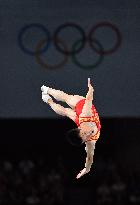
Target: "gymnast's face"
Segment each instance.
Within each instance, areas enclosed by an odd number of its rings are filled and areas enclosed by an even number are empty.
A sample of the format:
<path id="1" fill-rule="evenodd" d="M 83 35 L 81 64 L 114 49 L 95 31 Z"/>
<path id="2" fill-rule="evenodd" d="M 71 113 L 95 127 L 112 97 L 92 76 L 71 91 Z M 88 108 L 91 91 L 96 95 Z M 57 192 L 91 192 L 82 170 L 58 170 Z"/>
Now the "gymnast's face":
<path id="1" fill-rule="evenodd" d="M 95 123 L 91 123 L 93 124 L 85 122 L 81 124 L 80 127 L 80 136 L 83 140 L 84 141 L 88 140 L 89 139 L 91 135 L 95 135 L 97 132 L 97 127 Z"/>

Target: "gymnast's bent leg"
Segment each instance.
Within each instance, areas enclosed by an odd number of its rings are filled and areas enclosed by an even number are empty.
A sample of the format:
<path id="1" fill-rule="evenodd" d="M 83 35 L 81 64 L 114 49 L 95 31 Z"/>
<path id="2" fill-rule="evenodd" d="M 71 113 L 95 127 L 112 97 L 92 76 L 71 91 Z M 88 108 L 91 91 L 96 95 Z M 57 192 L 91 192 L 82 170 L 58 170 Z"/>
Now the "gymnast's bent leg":
<path id="1" fill-rule="evenodd" d="M 50 96 L 49 97 L 48 99 L 48 95 L 42 95 L 42 100 L 48 104 L 52 109 L 53 110 L 58 114 L 64 116 L 68 117 L 73 120 L 75 119 L 76 115 L 76 113 L 70 108 L 65 108 L 62 106 L 54 102 Z"/>
<path id="2" fill-rule="evenodd" d="M 54 97 L 57 101 L 61 101 L 66 103 L 73 109 L 79 100 L 84 99 L 85 99 L 85 97 L 77 95 L 70 95 L 62 91 L 51 88 L 50 87 L 42 86 L 42 91 L 46 92 L 45 93 L 50 95 Z"/>

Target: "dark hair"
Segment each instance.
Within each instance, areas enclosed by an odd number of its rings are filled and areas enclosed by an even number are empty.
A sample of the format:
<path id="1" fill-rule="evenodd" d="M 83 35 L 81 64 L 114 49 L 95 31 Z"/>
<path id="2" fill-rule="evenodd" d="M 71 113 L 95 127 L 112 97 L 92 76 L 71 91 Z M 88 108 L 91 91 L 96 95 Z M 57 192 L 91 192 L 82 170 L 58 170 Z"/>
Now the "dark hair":
<path id="1" fill-rule="evenodd" d="M 69 143 L 75 146 L 81 146 L 83 142 L 81 137 L 80 136 L 80 129 L 76 128 L 77 129 L 72 129 L 67 132 L 67 139 Z"/>

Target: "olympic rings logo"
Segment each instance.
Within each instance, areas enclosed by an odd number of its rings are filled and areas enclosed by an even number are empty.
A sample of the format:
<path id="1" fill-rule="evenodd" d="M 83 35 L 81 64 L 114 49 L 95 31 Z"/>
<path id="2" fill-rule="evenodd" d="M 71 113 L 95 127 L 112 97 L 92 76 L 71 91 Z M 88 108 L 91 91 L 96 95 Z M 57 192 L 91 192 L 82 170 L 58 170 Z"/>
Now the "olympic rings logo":
<path id="1" fill-rule="evenodd" d="M 47 69 L 55 69 L 60 68 L 66 64 L 68 60 L 69 56 L 71 56 L 72 61 L 78 66 L 83 69 L 92 69 L 96 67 L 103 61 L 104 57 L 113 53 L 120 47 L 122 40 L 122 36 L 120 30 L 113 24 L 109 22 L 105 21 L 97 24 L 93 26 L 90 30 L 88 34 L 86 34 L 82 27 L 79 25 L 75 23 L 65 23 L 57 27 L 52 36 L 51 35 L 48 29 L 41 24 L 35 23 L 26 25 L 22 27 L 18 35 L 18 44 L 22 51 L 27 54 L 33 56 L 35 56 L 36 61 L 43 67 Z M 112 30 L 115 34 L 116 36 L 116 41 L 113 46 L 109 49 L 105 49 L 100 42 L 95 36 L 95 32 L 101 28 L 108 28 Z M 26 35 L 29 30 L 33 29 L 36 28 L 42 31 L 46 36 L 45 38 L 40 40 L 36 45 L 34 50 L 28 48 L 24 41 L 24 36 Z M 64 57 L 62 61 L 56 64 L 49 64 L 43 61 L 44 60 L 40 57 L 44 52 L 48 52 L 48 50 L 52 43 L 53 43 L 55 47 L 58 52 L 64 55 Z M 95 51 L 98 56 L 97 60 L 93 64 L 89 65 L 82 64 L 78 58 L 77 55 L 78 54 L 85 48 L 87 42 L 94 53 Z M 67 43 L 63 40 L 62 39 L 62 32 L 68 28 L 71 28 L 78 31 L 81 37 L 75 41 L 72 45 L 70 49 L 68 49 Z"/>

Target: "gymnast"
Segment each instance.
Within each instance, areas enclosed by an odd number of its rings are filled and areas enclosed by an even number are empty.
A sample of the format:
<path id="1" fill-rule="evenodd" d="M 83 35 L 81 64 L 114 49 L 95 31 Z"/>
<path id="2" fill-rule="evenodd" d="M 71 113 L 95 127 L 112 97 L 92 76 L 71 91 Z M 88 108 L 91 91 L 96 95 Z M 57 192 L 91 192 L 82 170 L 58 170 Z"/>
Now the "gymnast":
<path id="1" fill-rule="evenodd" d="M 67 94 L 62 91 L 47 87 L 43 85 L 41 88 L 42 94 L 42 100 L 50 106 L 57 114 L 68 117 L 69 118 L 75 122 L 78 128 L 74 129 L 70 132 L 71 140 L 73 138 L 82 144 L 85 143 L 86 145 L 85 149 L 87 153 L 85 168 L 78 174 L 76 178 L 78 179 L 90 171 L 92 163 L 93 163 L 93 158 L 95 147 L 96 142 L 98 139 L 100 135 L 100 131 L 101 127 L 100 123 L 99 116 L 94 105 L 92 104 L 93 98 L 93 94 L 94 90 L 92 84 L 91 86 L 90 78 L 88 78 L 88 91 L 86 97 L 81 96 L 77 95 L 71 95 Z M 70 108 L 65 108 L 59 104 L 55 103 L 53 100 L 50 96 L 50 95 L 54 97 L 57 101 L 61 101 L 64 102 L 68 104 Z"/>

